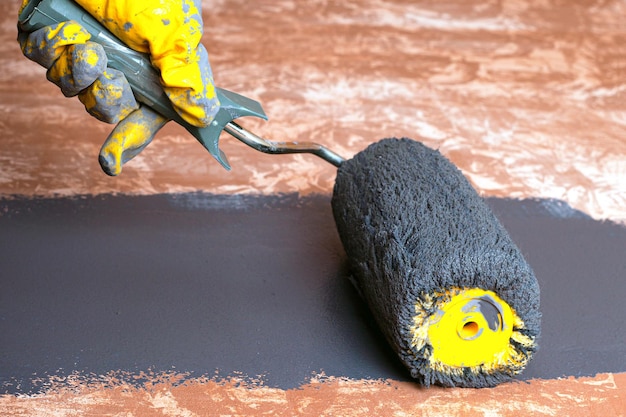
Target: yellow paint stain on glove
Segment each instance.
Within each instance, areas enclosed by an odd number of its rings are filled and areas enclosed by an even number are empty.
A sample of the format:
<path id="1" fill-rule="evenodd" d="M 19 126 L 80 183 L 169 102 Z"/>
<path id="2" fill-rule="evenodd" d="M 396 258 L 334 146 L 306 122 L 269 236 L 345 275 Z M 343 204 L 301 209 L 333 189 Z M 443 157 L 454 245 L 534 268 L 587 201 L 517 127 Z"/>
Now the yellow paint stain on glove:
<path id="1" fill-rule="evenodd" d="M 21 48 L 25 56 L 48 69 L 47 76 L 48 80 L 59 86 L 64 95 L 68 97 L 74 96 L 94 82 L 102 73 L 105 69 L 107 64 L 107 58 L 102 46 L 90 41 L 90 35 L 79 23 L 69 21 L 41 28 L 24 36 L 18 36 Z"/>
<path id="2" fill-rule="evenodd" d="M 29 0 L 23 0 L 21 5 L 19 9 L 18 15 L 21 15 L 24 9 L 28 4 L 31 1 Z"/>
<path id="3" fill-rule="evenodd" d="M 95 66 L 100 62 L 100 57 L 95 50 L 91 49 L 83 49 L 75 55 L 77 59 L 74 61 L 80 64 L 84 64 L 90 66 Z"/>
<path id="4" fill-rule="evenodd" d="M 68 21 L 59 24 L 55 26 L 51 26 L 52 29 L 47 34 L 48 39 L 57 46 L 63 46 L 80 43 L 83 43 L 90 39 L 90 35 L 82 26 L 77 23 L 72 21 Z"/>
<path id="5" fill-rule="evenodd" d="M 122 165 L 134 157 L 144 149 L 152 140 L 156 133 L 168 120 L 146 106 L 141 106 L 118 124 L 104 143 L 100 151 L 99 160 L 101 166 L 104 172 L 112 176 L 120 175 L 122 169 Z"/>
<path id="6" fill-rule="evenodd" d="M 116 123 L 125 118 L 138 107 L 137 103 L 132 93 L 121 72 L 113 69 L 108 69 L 87 88 L 81 91 L 79 95 L 80 101 L 84 104 L 87 111 L 96 118 L 107 123 Z"/>
<path id="7" fill-rule="evenodd" d="M 44 27 L 30 34 L 20 46 L 25 56 L 38 63 L 46 68 L 50 68 L 61 55 L 65 53 L 68 47 L 75 44 L 84 44 L 91 38 L 90 34 L 79 24 L 72 21 L 60 23 L 56 25 Z"/>
<path id="8" fill-rule="evenodd" d="M 52 65 L 47 72 L 48 79 L 60 87 L 64 95 L 69 97 L 74 96 L 94 82 L 102 73 L 106 69 L 107 59 L 103 52 L 98 45 L 92 42 L 88 42 L 83 44 L 70 45 L 67 48 Z"/>
<path id="9" fill-rule="evenodd" d="M 177 112 L 188 122 L 196 126 L 207 126 L 213 119 L 219 109 L 219 105 L 214 88 L 212 75 L 206 51 L 200 42 L 203 34 L 203 24 L 199 4 L 189 0 L 169 0 L 134 2 L 125 1 L 77 0 L 77 2 L 132 49 L 150 54 L 154 66 L 160 70 L 163 87 Z"/>

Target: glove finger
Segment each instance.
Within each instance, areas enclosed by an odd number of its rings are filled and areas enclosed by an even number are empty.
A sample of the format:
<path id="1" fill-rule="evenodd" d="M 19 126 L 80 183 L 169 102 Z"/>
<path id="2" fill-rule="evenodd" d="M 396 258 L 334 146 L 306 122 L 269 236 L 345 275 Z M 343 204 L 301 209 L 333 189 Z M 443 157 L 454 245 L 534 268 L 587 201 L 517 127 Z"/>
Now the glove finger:
<path id="1" fill-rule="evenodd" d="M 69 45 L 84 43 L 90 39 L 89 33 L 80 25 L 72 20 L 54 25 L 41 28 L 31 33 L 26 37 L 18 36 L 23 54 L 28 58 L 38 63 L 46 68 L 50 68 L 52 65 L 61 55 Z"/>
<path id="2" fill-rule="evenodd" d="M 126 78 L 122 72 L 114 69 L 108 68 L 87 88 L 81 91 L 78 96 L 80 101 L 84 104 L 88 113 L 100 120 L 107 123 L 117 123 L 139 107 L 136 101 L 130 86 Z"/>
<path id="3" fill-rule="evenodd" d="M 47 79 L 59 86 L 63 94 L 67 97 L 71 97 L 76 95 L 82 90 L 88 87 L 105 72 L 107 63 L 107 58 L 103 47 L 99 44 L 92 42 L 68 46 L 48 70 L 47 75 Z"/>
<path id="4" fill-rule="evenodd" d="M 209 125 L 218 111 L 220 104 L 216 96 L 212 72 L 207 51 L 201 43 L 203 24 L 200 0 L 184 0 L 182 4 L 182 14 L 178 17 L 185 23 L 177 25 L 175 35 L 163 39 L 161 43 L 151 42 L 150 49 L 153 63 L 161 72 L 164 89 L 173 106 L 183 119 L 195 126 L 203 127 Z"/>
<path id="5" fill-rule="evenodd" d="M 152 140 L 157 132 L 168 122 L 168 119 L 160 115 L 153 110 L 146 106 L 141 106 L 118 124 L 111 133 L 104 143 L 100 151 L 99 158 L 99 162 L 104 172 L 111 176 L 115 176 L 121 173 L 123 163 L 124 164 L 141 152 Z"/>
<path id="6" fill-rule="evenodd" d="M 188 122 L 196 126 L 204 127 L 209 125 L 214 118 L 219 109 L 220 104 L 215 91 L 214 82 L 207 52 L 203 45 L 199 44 L 191 54 L 195 56 L 189 59 L 187 65 L 180 65 L 176 66 L 165 64 L 167 69 L 161 73 L 164 84 L 164 90 L 176 111 Z"/>

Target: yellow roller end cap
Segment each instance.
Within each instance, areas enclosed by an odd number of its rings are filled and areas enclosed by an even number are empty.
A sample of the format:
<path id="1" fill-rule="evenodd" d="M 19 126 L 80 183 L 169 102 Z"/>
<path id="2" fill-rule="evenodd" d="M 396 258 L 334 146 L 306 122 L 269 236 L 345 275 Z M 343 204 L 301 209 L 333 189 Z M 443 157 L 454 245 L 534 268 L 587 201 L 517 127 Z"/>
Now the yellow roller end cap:
<path id="1" fill-rule="evenodd" d="M 437 363 L 451 367 L 473 367 L 477 366 L 492 367 L 497 367 L 508 362 L 510 351 L 510 340 L 513 333 L 514 313 L 507 303 L 502 300 L 494 292 L 476 288 L 461 290 L 437 308 L 437 313 L 430 318 L 428 328 L 428 339 L 432 347 L 431 361 Z"/>

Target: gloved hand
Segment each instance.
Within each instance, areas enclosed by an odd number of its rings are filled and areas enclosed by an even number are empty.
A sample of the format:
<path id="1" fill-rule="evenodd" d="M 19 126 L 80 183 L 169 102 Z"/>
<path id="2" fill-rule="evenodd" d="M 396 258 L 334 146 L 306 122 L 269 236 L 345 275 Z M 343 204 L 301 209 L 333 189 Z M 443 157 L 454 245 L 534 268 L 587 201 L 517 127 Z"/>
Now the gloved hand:
<path id="1" fill-rule="evenodd" d="M 138 105 L 123 73 L 106 67 L 107 60 L 103 48 L 98 44 L 89 41 L 90 35 L 76 22 L 65 22 L 60 24 L 43 28 L 29 34 L 21 32 L 18 37 L 24 55 L 48 69 L 47 78 L 60 87 L 63 94 L 69 97 L 77 95 L 90 114 L 102 121 L 118 124 L 103 144 L 99 159 L 103 170 L 110 175 L 119 175 L 122 165 L 136 155 L 149 144 L 156 132 L 168 121 L 147 107 Z M 183 119 L 195 126 L 204 127 L 210 124 L 219 108 L 207 52 L 200 42 L 203 31 L 200 0 L 149 0 L 138 2 L 127 0 L 75 0 L 87 11 L 130 47 L 140 52 L 149 53 L 153 65 L 160 70 L 163 87 L 173 106 Z M 29 1 L 24 0 L 23 8 Z"/>

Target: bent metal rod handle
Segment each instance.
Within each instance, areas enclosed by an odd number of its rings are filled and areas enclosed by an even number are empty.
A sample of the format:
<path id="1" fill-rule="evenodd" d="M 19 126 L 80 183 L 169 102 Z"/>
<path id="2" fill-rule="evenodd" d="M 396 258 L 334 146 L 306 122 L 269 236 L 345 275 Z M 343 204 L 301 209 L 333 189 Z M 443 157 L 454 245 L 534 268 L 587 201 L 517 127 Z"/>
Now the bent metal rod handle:
<path id="1" fill-rule="evenodd" d="M 157 112 L 186 128 L 210 153 L 224 168 L 231 169 L 226 157 L 219 147 L 219 134 L 224 130 L 241 141 L 259 151 L 272 154 L 299 153 L 311 153 L 336 166 L 340 165 L 345 159 L 321 145 L 309 142 L 274 142 L 262 138 L 234 123 L 234 119 L 244 116 L 253 116 L 268 120 L 266 115 L 259 102 L 221 88 L 216 88 L 216 93 L 220 103 L 220 109 L 210 126 L 203 128 L 194 126 L 183 120 L 173 108 L 161 85 L 158 70 L 151 65 L 149 56 L 130 49 L 76 3 L 70 0 L 32 0 L 22 10 L 19 17 L 20 37 L 40 28 L 71 20 L 79 23 L 90 33 L 92 41 L 102 45 L 107 55 L 109 67 L 123 72 L 128 80 L 138 101 L 150 107 Z"/>
<path id="2" fill-rule="evenodd" d="M 224 126 L 223 130 L 247 145 L 261 152 L 270 154 L 308 153 L 313 154 L 338 167 L 346 160 L 338 154 L 322 145 L 311 142 L 276 142 L 265 139 L 243 128 L 236 123 L 232 121 Z"/>

